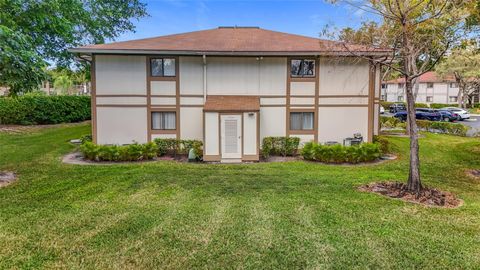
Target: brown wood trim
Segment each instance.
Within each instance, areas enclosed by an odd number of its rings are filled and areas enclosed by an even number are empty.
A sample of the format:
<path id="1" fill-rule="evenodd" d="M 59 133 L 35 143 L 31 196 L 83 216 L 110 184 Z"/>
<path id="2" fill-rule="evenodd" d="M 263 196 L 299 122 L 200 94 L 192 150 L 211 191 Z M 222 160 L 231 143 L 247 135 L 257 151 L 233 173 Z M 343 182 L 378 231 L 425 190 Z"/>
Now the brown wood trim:
<path id="1" fill-rule="evenodd" d="M 177 130 L 158 130 L 152 129 L 151 132 L 151 134 L 176 134 L 177 132 Z"/>
<path id="2" fill-rule="evenodd" d="M 291 130 L 289 131 L 291 136 L 296 135 L 315 135 L 315 130 Z"/>
<path id="3" fill-rule="evenodd" d="M 259 98 L 286 98 L 286 95 L 260 95 Z"/>
<path id="4" fill-rule="evenodd" d="M 182 105 L 181 103 L 180 107 L 183 108 L 187 107 L 194 108 L 202 108 L 205 106 L 203 105 L 198 105 L 190 104 L 186 104 Z"/>
<path id="5" fill-rule="evenodd" d="M 258 112 L 256 113 L 257 121 L 257 133 L 256 131 L 257 137 L 257 156 L 261 155 L 260 154 L 260 145 L 261 141 L 260 134 L 260 112 Z M 259 161 L 259 158 L 258 159 Z"/>
<path id="6" fill-rule="evenodd" d="M 309 109 L 300 109 L 292 108 L 291 107 L 290 112 L 311 112 L 315 113 L 315 108 Z M 314 107 L 313 105 L 309 107 Z"/>
<path id="7" fill-rule="evenodd" d="M 180 97 L 184 97 L 195 98 L 202 98 L 202 100 L 204 96 L 203 95 L 187 94 L 180 94 Z"/>
<path id="8" fill-rule="evenodd" d="M 311 103 L 313 104 L 290 104 L 290 107 L 315 107 L 315 103 Z"/>
<path id="9" fill-rule="evenodd" d="M 151 115 L 152 111 L 151 100 L 151 87 L 150 76 L 151 72 L 150 61 L 150 57 L 146 57 L 146 69 L 147 73 L 146 75 L 147 95 L 147 142 L 151 142 L 152 140 L 152 122 Z"/>
<path id="10" fill-rule="evenodd" d="M 99 107 L 136 107 L 145 108 L 148 106 L 145 104 L 100 104 L 96 105 L 97 109 Z"/>
<path id="11" fill-rule="evenodd" d="M 316 97 L 315 93 L 314 95 L 291 95 L 290 98 L 314 98 Z"/>
<path id="12" fill-rule="evenodd" d="M 215 112 L 225 114 L 238 114 L 246 112 L 257 112 L 260 110 L 235 110 L 231 109 L 227 110 L 205 110 L 204 108 L 204 112 Z"/>
<path id="13" fill-rule="evenodd" d="M 180 118 L 181 120 L 180 103 L 180 77 L 181 75 L 179 71 L 180 61 L 179 57 L 174 57 L 175 59 L 176 87 L 176 114 L 177 120 L 176 118 L 177 124 L 176 128 L 177 130 L 177 139 L 181 139 L 181 123 Z"/>
<path id="14" fill-rule="evenodd" d="M 319 102 L 319 91 L 320 81 L 319 83 L 320 77 L 319 69 L 320 67 L 320 58 L 318 57 L 315 61 L 316 76 L 317 76 L 316 80 L 315 81 L 315 98 L 314 102 L 315 107 L 314 116 L 314 142 L 318 143 L 319 131 L 319 112 L 318 108 Z"/>
<path id="15" fill-rule="evenodd" d="M 368 107 L 368 104 L 319 104 L 318 107 Z"/>
<path id="16" fill-rule="evenodd" d="M 285 125 L 286 129 L 285 134 L 286 137 L 289 137 L 290 125 L 290 120 L 289 122 L 290 114 L 290 105 L 291 99 L 290 101 L 291 89 L 291 62 L 292 58 L 288 57 L 287 58 L 287 69 L 286 91 L 286 105 L 285 103 L 286 109 L 286 121 Z"/>
<path id="17" fill-rule="evenodd" d="M 212 162 L 221 161 L 221 155 L 204 155 L 203 158 L 204 161 L 208 162 Z"/>
<path id="18" fill-rule="evenodd" d="M 151 111 L 157 111 L 161 110 L 176 111 L 176 128 L 175 133 L 170 134 L 176 134 L 176 138 L 180 140 L 180 129 L 181 125 L 180 108 L 180 77 L 179 68 L 180 62 L 178 56 L 162 55 L 148 55 L 146 63 L 147 67 L 147 92 L 148 116 L 147 116 L 149 124 L 148 130 L 149 142 L 151 139 L 151 135 L 153 132 L 151 128 Z M 175 76 L 161 77 L 157 77 L 151 76 L 151 60 L 156 58 L 171 58 L 175 59 Z M 151 95 L 151 81 L 175 81 L 176 92 L 175 95 Z M 175 98 L 175 105 L 152 105 L 151 101 L 152 97 L 156 97 Z"/>
<path id="19" fill-rule="evenodd" d="M 172 98 L 176 98 L 176 97 L 175 93 L 174 95 L 150 95 L 150 97 L 161 97 L 159 98 L 164 97 L 168 98 L 168 97 Z"/>
<path id="20" fill-rule="evenodd" d="M 167 109 L 176 108 L 176 105 L 151 105 L 151 107 L 152 111 L 154 109 Z"/>
<path id="21" fill-rule="evenodd" d="M 161 77 L 156 77 L 150 76 L 150 81 L 176 81 L 176 80 L 178 76 Z M 173 58 L 175 57 L 170 57 Z"/>
<path id="22" fill-rule="evenodd" d="M 370 62 L 369 83 L 369 88 L 368 109 L 368 136 L 367 140 L 368 142 L 372 142 L 373 141 L 374 119 L 374 103 L 373 105 L 375 94 L 375 84 L 376 70 L 376 66 L 371 62 Z"/>
<path id="23" fill-rule="evenodd" d="M 265 105 L 260 105 L 260 107 L 285 107 L 288 105 L 284 104 L 263 104 Z"/>
<path id="24" fill-rule="evenodd" d="M 318 77 L 314 76 L 316 77 L 291 77 L 291 82 L 316 82 L 316 78 Z"/>
<path id="25" fill-rule="evenodd" d="M 175 107 L 165 108 L 160 108 L 152 107 L 151 110 L 151 112 L 176 112 L 176 108 Z"/>
<path id="26" fill-rule="evenodd" d="M 367 98 L 370 96 L 368 95 L 319 95 L 319 98 Z"/>
<path id="27" fill-rule="evenodd" d="M 96 95 L 96 97 L 147 97 L 147 95 L 139 94 L 122 94 L 118 95 L 112 94 L 102 94 L 100 95 Z"/>
<path id="28" fill-rule="evenodd" d="M 91 111 L 92 131 L 92 139 L 93 143 L 97 144 L 97 113 L 96 96 L 97 98 L 96 91 L 96 66 L 95 68 L 96 62 L 96 58 L 94 54 L 92 54 L 91 69 L 90 74 L 91 72 Z"/>

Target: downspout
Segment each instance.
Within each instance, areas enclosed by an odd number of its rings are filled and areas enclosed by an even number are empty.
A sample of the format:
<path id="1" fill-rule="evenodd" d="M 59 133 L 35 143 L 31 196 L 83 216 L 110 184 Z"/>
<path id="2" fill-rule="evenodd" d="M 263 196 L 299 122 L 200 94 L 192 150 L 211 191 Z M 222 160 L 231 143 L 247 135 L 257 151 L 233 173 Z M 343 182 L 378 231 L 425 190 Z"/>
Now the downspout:
<path id="1" fill-rule="evenodd" d="M 207 67 L 206 56 L 204 53 L 203 58 L 203 88 L 204 104 L 206 103 L 207 93 Z"/>

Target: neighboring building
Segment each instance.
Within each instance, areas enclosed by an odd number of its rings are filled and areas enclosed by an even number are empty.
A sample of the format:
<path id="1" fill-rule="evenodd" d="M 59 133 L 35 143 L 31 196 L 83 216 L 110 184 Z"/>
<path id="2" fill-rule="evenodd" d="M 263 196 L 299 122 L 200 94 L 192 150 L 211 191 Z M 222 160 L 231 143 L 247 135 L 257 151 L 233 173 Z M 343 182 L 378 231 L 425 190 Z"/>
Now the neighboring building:
<path id="1" fill-rule="evenodd" d="M 417 79 L 418 84 L 414 87 L 414 91 L 418 91 L 417 94 L 416 102 L 429 104 L 433 103 L 458 104 L 459 87 L 453 76 L 447 76 L 442 78 L 434 72 L 427 72 Z M 406 102 L 405 89 L 405 82 L 404 78 L 387 81 L 382 83 L 381 100 L 389 102 Z"/>
<path id="2" fill-rule="evenodd" d="M 299 136 L 302 142 L 313 141 L 323 142 L 332 141 L 340 142 L 356 133 L 361 133 L 366 141 L 372 141 L 373 135 L 378 134 L 380 86 L 380 68 L 366 60 L 352 56 L 352 51 L 365 57 L 386 56 L 390 51 L 348 44 L 348 50 L 340 43 L 301 36 L 265 30 L 255 27 L 222 27 L 215 29 L 130 41 L 76 48 L 70 51 L 92 59 L 92 102 L 93 116 L 92 133 L 95 142 L 101 144 L 128 144 L 134 141 L 142 143 L 158 138 L 198 139 L 204 141 L 204 157 L 205 161 L 244 160 L 259 160 L 260 141 L 267 136 Z"/>

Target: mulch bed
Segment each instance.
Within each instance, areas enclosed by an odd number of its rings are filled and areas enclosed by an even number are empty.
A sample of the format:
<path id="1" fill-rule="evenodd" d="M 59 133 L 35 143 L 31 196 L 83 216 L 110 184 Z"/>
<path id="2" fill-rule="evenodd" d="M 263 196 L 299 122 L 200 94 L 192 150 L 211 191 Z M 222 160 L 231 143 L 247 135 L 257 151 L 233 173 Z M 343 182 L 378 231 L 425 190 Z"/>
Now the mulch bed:
<path id="1" fill-rule="evenodd" d="M 4 171 L 0 171 L 0 187 L 3 187 L 8 185 L 12 183 L 17 180 L 16 174 L 14 172 Z"/>
<path id="2" fill-rule="evenodd" d="M 421 204 L 427 206 L 431 206 L 449 208 L 454 208 L 459 207 L 463 204 L 462 200 L 457 198 L 454 194 L 436 189 L 429 188 L 425 187 L 424 188 L 419 195 L 413 192 L 407 191 L 406 184 L 397 182 L 381 182 L 377 183 L 373 183 L 369 184 L 359 187 L 359 191 L 376 193 L 388 197 L 398 199 L 409 202 Z"/>

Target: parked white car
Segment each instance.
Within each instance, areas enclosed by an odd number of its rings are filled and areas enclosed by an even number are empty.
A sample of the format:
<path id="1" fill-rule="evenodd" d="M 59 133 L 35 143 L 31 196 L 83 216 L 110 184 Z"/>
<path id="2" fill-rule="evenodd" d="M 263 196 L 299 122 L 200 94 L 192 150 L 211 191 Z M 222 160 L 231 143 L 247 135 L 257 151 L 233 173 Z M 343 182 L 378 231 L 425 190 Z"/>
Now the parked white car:
<path id="1" fill-rule="evenodd" d="M 380 105 L 380 114 L 384 114 L 385 112 L 385 111 L 384 107 Z"/>
<path id="2" fill-rule="evenodd" d="M 459 115 L 460 117 L 459 121 L 460 120 L 470 119 L 470 114 L 465 110 L 460 108 L 454 107 L 444 107 L 446 108 L 442 108 L 442 110 L 447 110 L 454 113 Z"/>

